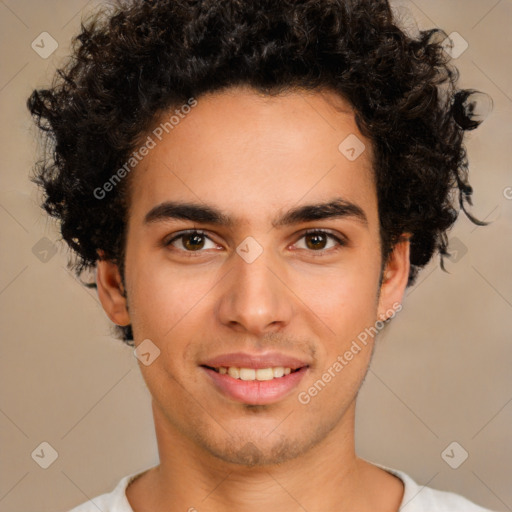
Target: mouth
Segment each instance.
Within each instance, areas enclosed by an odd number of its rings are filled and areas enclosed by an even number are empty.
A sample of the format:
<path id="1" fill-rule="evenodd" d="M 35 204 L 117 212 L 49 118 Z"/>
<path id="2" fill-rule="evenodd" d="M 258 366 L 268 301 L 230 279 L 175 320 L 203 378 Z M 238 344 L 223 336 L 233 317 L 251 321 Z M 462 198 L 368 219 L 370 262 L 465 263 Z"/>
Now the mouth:
<path id="1" fill-rule="evenodd" d="M 278 366 L 279 367 L 257 368 L 248 368 L 232 366 L 226 367 L 227 366 L 211 367 L 203 364 L 202 366 L 215 372 L 221 375 L 227 375 L 232 378 L 244 381 L 267 381 L 281 378 L 301 370 L 304 367 L 294 368 Z"/>
<path id="2" fill-rule="evenodd" d="M 206 365 L 200 365 L 215 390 L 225 397 L 239 403 L 254 405 L 265 405 L 280 402 L 289 396 L 309 370 L 309 365 L 296 368 L 284 367 L 253 368 L 230 366 L 213 367 Z"/>

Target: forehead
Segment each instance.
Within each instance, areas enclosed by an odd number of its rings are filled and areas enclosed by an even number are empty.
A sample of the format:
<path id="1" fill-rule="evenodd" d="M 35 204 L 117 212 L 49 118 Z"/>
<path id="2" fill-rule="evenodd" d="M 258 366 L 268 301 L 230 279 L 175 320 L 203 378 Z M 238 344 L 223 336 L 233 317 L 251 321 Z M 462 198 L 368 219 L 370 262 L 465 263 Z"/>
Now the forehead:
<path id="1" fill-rule="evenodd" d="M 154 141 L 153 147 L 135 169 L 131 177 L 131 214 L 142 219 L 153 206 L 167 201 L 178 200 L 205 203 L 227 212 L 241 224 L 273 219 L 277 211 L 304 203 L 327 201 L 334 197 L 342 197 L 351 202 L 363 205 L 368 218 L 376 215 L 376 194 L 372 168 L 371 144 L 359 133 L 351 106 L 334 92 L 296 90 L 275 96 L 267 96 L 243 86 L 197 97 L 197 104 L 171 125 L 166 123 L 176 111 L 175 107 L 162 115 L 148 134 Z"/>

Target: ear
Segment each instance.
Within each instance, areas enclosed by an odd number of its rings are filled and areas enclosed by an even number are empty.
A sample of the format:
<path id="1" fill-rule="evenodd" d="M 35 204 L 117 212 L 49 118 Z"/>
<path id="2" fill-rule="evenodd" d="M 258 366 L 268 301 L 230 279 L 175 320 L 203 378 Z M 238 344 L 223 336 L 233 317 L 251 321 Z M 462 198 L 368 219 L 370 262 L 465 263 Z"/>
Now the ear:
<path id="1" fill-rule="evenodd" d="M 96 273 L 96 277 L 98 296 L 107 315 L 111 321 L 120 326 L 125 326 L 131 324 L 127 306 L 127 302 L 121 277 L 118 266 L 115 263 L 101 258 L 97 261 Z"/>
<path id="2" fill-rule="evenodd" d="M 410 242 L 411 234 L 404 233 L 394 247 L 386 263 L 383 274 L 378 305 L 378 315 L 379 319 L 385 319 L 389 317 L 389 312 L 396 309 L 397 304 L 401 304 L 404 292 L 407 285 L 410 267 Z"/>

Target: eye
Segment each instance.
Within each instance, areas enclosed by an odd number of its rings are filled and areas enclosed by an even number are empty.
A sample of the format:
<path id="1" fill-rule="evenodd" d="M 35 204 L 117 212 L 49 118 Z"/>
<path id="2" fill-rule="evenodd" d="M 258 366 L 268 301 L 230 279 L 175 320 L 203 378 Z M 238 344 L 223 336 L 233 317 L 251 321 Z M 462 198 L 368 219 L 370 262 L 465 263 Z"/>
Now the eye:
<path id="1" fill-rule="evenodd" d="M 341 238 L 327 231 L 315 229 L 317 230 L 309 230 L 302 234 L 299 240 L 305 240 L 302 248 L 297 242 L 295 246 L 305 250 L 318 253 L 314 256 L 321 256 L 326 252 L 330 252 L 335 251 L 346 245 L 345 241 Z M 181 251 L 191 253 L 198 253 L 203 252 L 202 249 L 215 249 L 219 246 L 212 240 L 201 230 L 188 230 L 179 233 L 162 243 L 166 247 L 171 246 Z M 207 247 L 208 242 L 212 245 Z"/>
<path id="2" fill-rule="evenodd" d="M 301 236 L 300 240 L 304 240 L 306 246 L 298 248 L 321 253 L 317 255 L 320 256 L 325 252 L 331 252 L 331 249 L 337 250 L 346 245 L 345 241 L 331 233 L 324 230 L 309 230 Z M 328 246 L 330 239 L 331 241 L 331 247 Z"/>
<path id="3" fill-rule="evenodd" d="M 164 246 L 172 246 L 180 250 L 188 252 L 201 252 L 201 249 L 217 248 L 217 246 L 204 232 L 197 230 L 187 230 L 189 231 L 182 232 L 173 237 L 169 240 L 164 242 Z M 208 240 L 212 245 L 211 247 L 205 247 Z"/>

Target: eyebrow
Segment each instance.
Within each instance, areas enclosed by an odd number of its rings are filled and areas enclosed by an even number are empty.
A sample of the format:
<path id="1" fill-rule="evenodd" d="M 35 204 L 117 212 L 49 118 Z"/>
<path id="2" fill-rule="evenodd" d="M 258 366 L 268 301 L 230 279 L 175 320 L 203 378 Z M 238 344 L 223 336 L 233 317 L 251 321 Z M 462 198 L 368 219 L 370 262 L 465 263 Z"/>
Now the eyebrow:
<path id="1" fill-rule="evenodd" d="M 328 202 L 298 206 L 290 209 L 280 217 L 273 219 L 272 226 L 278 228 L 300 223 L 338 218 L 349 218 L 360 222 L 368 227 L 368 220 L 363 209 L 359 206 L 342 198 L 338 197 Z M 203 224 L 211 224 L 231 228 L 236 224 L 236 219 L 231 216 L 212 206 L 196 203 L 173 201 L 166 201 L 152 208 L 146 215 L 144 219 L 144 225 L 169 220 L 187 220 Z"/>

